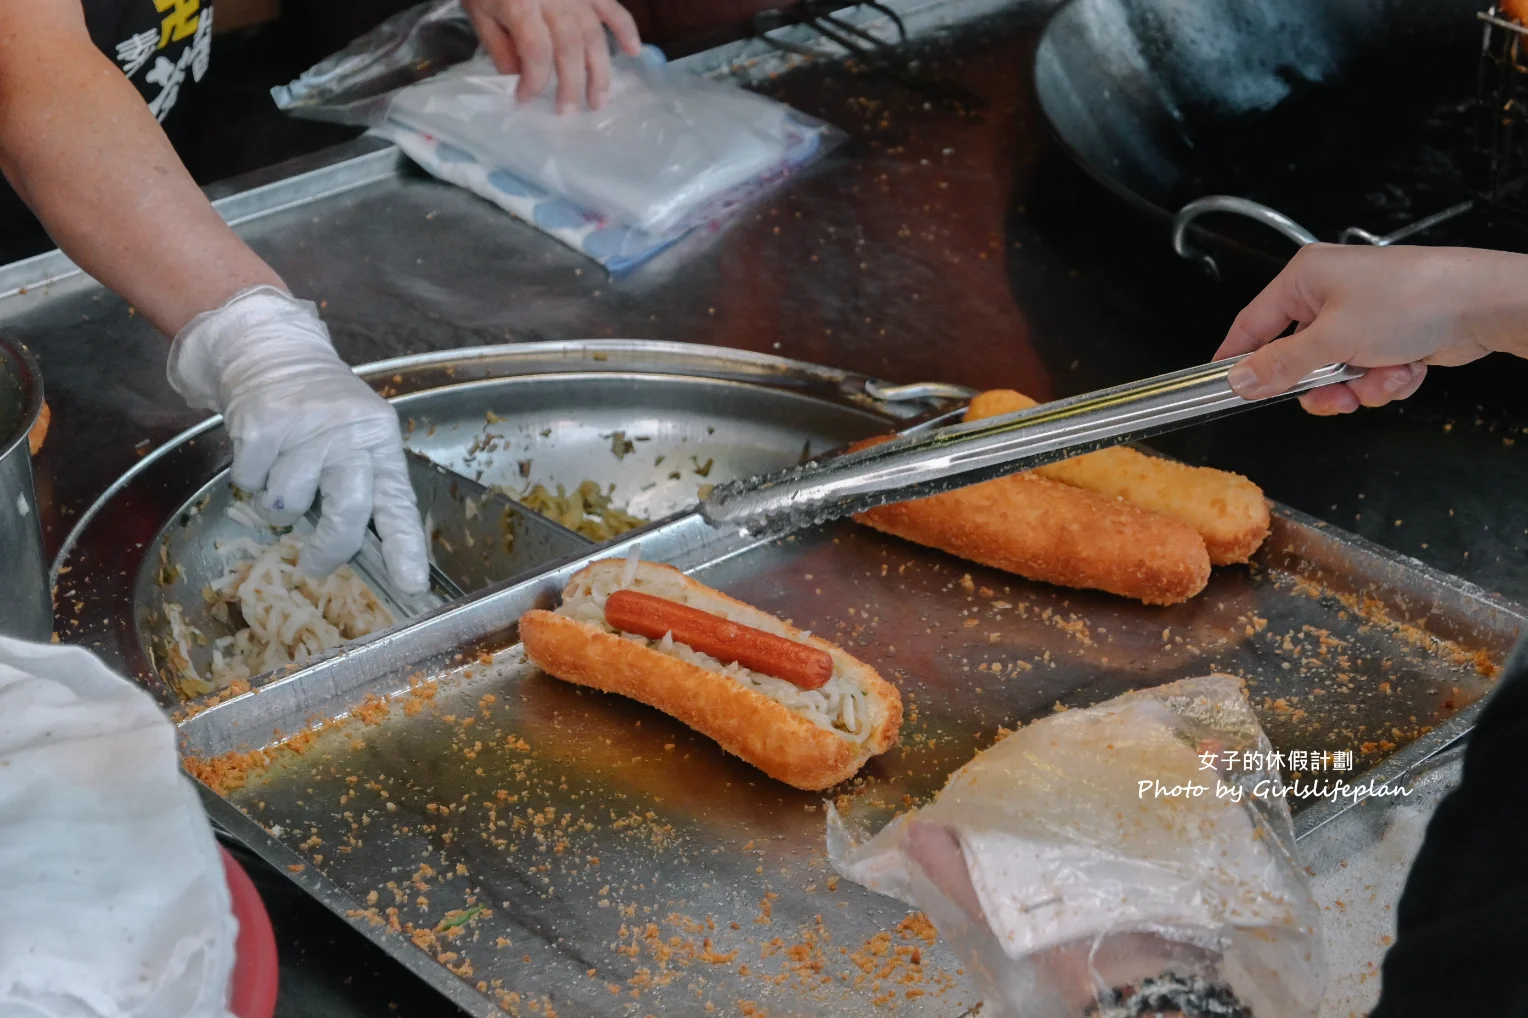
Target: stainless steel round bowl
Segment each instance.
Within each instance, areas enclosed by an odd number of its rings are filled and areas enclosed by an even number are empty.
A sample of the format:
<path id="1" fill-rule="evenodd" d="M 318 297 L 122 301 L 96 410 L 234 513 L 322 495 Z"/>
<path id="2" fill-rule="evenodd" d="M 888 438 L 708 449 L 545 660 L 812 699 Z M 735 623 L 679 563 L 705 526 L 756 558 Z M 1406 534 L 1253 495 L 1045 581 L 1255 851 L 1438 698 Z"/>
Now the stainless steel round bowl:
<path id="1" fill-rule="evenodd" d="M 28 436 L 41 411 L 43 402 L 42 379 L 36 360 L 25 347 L 0 339 L 0 634 L 45 641 L 52 632 L 52 612 L 47 565 L 33 486 Z"/>

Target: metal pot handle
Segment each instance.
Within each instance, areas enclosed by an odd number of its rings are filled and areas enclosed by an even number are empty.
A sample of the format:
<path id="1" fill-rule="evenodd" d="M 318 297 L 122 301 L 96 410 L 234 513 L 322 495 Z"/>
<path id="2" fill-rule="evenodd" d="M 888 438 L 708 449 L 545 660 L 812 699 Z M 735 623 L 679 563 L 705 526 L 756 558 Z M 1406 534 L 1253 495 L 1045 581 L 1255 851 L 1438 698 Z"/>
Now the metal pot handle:
<path id="1" fill-rule="evenodd" d="M 1198 261 L 1212 278 L 1219 279 L 1219 268 L 1213 256 L 1190 245 L 1187 239 L 1187 229 L 1196 218 L 1211 213 L 1229 213 L 1244 216 L 1276 230 L 1300 246 L 1317 243 L 1319 238 L 1287 216 L 1270 207 L 1248 199 L 1225 195 L 1213 195 L 1197 199 L 1183 206 L 1174 218 L 1172 237 L 1173 248 L 1180 257 Z"/>

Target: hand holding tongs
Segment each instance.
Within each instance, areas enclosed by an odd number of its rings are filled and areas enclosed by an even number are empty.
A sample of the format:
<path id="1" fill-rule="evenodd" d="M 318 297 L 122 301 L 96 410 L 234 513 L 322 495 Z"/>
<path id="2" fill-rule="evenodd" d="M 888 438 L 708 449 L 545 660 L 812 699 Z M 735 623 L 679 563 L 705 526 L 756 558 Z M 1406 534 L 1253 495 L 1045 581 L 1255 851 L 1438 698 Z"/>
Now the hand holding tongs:
<path id="1" fill-rule="evenodd" d="M 894 439 L 873 447 L 794 467 L 777 473 L 718 486 L 701 500 L 701 513 L 713 526 L 734 526 L 758 534 L 779 533 L 868 510 L 885 503 L 920 498 L 1054 462 L 1100 448 L 1161 434 L 1195 422 L 1216 418 L 1312 389 L 1359 378 L 1365 371 L 1342 364 L 1329 365 L 1312 372 L 1281 396 L 1251 401 L 1236 394 L 1227 382 L 1227 373 L 1242 357 L 1236 357 L 1038 406 L 1023 411 Z"/>

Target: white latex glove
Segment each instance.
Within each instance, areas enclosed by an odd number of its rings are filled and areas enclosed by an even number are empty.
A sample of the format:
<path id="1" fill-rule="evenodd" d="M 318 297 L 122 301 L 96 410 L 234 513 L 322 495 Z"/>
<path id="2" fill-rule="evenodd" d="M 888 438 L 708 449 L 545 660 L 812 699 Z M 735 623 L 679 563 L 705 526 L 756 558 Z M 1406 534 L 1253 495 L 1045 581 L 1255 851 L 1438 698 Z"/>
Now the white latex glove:
<path id="1" fill-rule="evenodd" d="M 194 788 L 180 770 L 173 727 L 148 695 L 83 649 L 0 638 L 0 896 L 8 920 L 0 924 L 0 1016 L 34 1018 L 225 1018 L 237 931 L 223 865 L 213 835 Z"/>
<path id="2" fill-rule="evenodd" d="M 232 480 L 241 489 L 260 494 L 259 504 L 272 524 L 291 525 L 309 509 L 321 489 L 323 517 L 303 549 L 300 565 L 312 576 L 325 576 L 358 552 L 368 520 L 375 519 L 390 577 L 403 593 L 422 593 L 429 583 L 426 544 L 415 495 L 409 479 L 396 412 L 338 357 L 314 305 L 268 285 L 239 292 L 220 309 L 198 315 L 176 335 L 167 364 L 170 383 L 191 405 L 221 412 L 234 445 Z"/>

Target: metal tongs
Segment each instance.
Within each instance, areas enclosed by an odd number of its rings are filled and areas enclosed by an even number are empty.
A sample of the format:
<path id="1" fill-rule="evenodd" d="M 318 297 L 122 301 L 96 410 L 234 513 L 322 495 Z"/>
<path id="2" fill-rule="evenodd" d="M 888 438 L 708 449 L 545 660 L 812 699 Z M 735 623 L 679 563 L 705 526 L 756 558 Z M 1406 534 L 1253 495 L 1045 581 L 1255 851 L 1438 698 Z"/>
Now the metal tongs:
<path id="1" fill-rule="evenodd" d="M 929 496 L 1039 466 L 1112 445 L 1155 436 L 1193 423 L 1221 417 L 1326 385 L 1354 380 L 1365 372 L 1337 363 L 1313 371 L 1280 397 L 1248 401 L 1233 391 L 1226 379 L 1236 357 L 1038 406 L 1019 412 L 900 437 L 869 448 L 716 487 L 701 502 L 702 516 L 715 527 L 735 527 L 756 535 L 781 534 L 890 503 Z"/>

